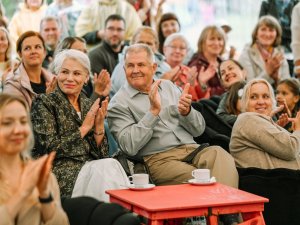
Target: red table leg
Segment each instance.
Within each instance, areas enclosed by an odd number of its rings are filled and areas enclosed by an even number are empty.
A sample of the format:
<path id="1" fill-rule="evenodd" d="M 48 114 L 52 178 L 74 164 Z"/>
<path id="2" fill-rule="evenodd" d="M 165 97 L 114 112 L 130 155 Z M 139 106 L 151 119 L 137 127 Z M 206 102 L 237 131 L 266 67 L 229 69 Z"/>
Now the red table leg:
<path id="1" fill-rule="evenodd" d="M 218 225 L 218 216 L 214 215 L 210 215 L 209 217 L 208 215 L 209 225 Z"/>
<path id="2" fill-rule="evenodd" d="M 149 218 L 148 223 L 150 225 L 163 225 L 163 221 L 165 220 L 150 220 Z"/>

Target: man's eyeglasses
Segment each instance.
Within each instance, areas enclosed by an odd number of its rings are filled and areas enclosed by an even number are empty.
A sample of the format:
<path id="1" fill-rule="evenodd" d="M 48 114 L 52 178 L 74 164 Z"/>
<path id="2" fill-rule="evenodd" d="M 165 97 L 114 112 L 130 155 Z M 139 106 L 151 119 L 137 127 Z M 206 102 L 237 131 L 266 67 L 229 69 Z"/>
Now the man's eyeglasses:
<path id="1" fill-rule="evenodd" d="M 109 27 L 107 27 L 106 29 L 111 32 L 113 32 L 117 31 L 119 33 L 123 32 L 125 30 L 121 28 Z"/>

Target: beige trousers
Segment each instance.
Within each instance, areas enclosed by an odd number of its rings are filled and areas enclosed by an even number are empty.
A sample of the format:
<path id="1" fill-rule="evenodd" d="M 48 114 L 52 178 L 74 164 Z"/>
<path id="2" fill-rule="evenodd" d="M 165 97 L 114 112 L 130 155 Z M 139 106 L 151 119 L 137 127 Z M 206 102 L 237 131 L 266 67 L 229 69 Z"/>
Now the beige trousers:
<path id="1" fill-rule="evenodd" d="M 196 144 L 192 144 L 190 145 L 184 145 L 168 150 L 168 151 L 159 153 L 144 157 L 144 160 L 148 166 L 150 170 L 151 176 L 155 184 L 160 185 L 165 185 L 180 184 L 187 181 L 193 178 L 191 172 L 198 168 L 206 168 L 211 170 L 211 176 L 216 177 L 217 182 L 233 187 L 238 188 L 238 175 L 233 157 L 225 150 L 218 146 L 210 146 L 204 149 L 197 154 L 194 159 L 192 164 L 188 164 L 182 161 L 186 156 L 199 146 Z"/>

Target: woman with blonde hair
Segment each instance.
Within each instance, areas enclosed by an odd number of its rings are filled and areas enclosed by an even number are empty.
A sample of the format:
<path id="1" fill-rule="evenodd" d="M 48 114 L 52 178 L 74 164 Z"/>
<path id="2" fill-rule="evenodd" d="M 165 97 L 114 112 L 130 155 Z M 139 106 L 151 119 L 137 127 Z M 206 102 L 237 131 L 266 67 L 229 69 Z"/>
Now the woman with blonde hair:
<path id="1" fill-rule="evenodd" d="M 0 92 L 2 92 L 2 87 L 3 89 L 2 83 L 3 83 L 5 79 L 7 74 L 13 69 L 17 62 L 18 61 L 13 58 L 13 44 L 10 36 L 8 32 L 5 27 L 0 27 Z"/>
<path id="2" fill-rule="evenodd" d="M 30 150 L 33 145 L 33 137 L 27 105 L 23 100 L 16 96 L 5 94 L 0 94 L 0 187 L 0 224 L 3 225 L 11 224 L 22 225 L 28 224 L 35 225 L 45 224 L 50 225 L 64 225 L 69 224 L 67 217 L 60 205 L 60 197 L 58 185 L 54 176 L 50 171 L 55 154 L 46 155 L 38 160 L 32 160 L 30 156 Z"/>
<path id="3" fill-rule="evenodd" d="M 200 85 L 200 98 L 209 98 L 210 96 L 223 94 L 225 90 L 224 89 L 221 84 L 217 74 L 217 69 L 221 61 L 222 61 L 221 56 L 225 49 L 225 44 L 226 40 L 224 31 L 220 27 L 212 25 L 204 28 L 200 35 L 198 42 L 198 51 L 194 55 L 188 65 L 190 67 L 196 66 L 198 73 L 197 79 Z"/>
<path id="4" fill-rule="evenodd" d="M 276 104 L 275 96 L 272 86 L 264 79 L 253 79 L 247 83 L 244 89 L 241 101 L 241 108 L 243 113 L 239 115 L 233 127 L 230 145 L 230 154 L 234 157 L 237 167 L 247 168 L 248 167 L 255 167 L 265 169 L 283 168 L 296 169 L 300 169 L 300 157 L 299 153 L 300 145 L 300 111 L 296 114 L 295 118 L 282 118 L 280 119 L 291 121 L 294 132 L 290 133 L 285 129 L 277 124 L 272 118 Z"/>
<path id="5" fill-rule="evenodd" d="M 247 72 L 247 81 L 251 80 L 255 78 L 261 78 L 265 79 L 275 88 L 281 79 L 285 79 L 290 77 L 288 63 L 284 56 L 284 52 L 282 47 L 280 46 L 281 42 L 282 30 L 279 23 L 276 18 L 268 15 L 260 18 L 254 29 L 252 33 L 252 43 L 246 45 L 242 52 L 240 56 L 239 61 L 246 70 Z"/>

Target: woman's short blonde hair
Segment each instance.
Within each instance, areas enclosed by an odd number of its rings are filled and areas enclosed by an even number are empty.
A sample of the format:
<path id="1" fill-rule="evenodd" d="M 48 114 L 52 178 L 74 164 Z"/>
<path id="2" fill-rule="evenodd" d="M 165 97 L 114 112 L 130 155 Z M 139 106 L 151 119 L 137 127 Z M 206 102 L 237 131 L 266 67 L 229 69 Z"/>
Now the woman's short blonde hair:
<path id="1" fill-rule="evenodd" d="M 204 48 L 205 42 L 210 34 L 215 35 L 222 38 L 224 42 L 224 45 L 222 50 L 220 54 L 220 55 L 224 53 L 225 49 L 226 41 L 226 36 L 224 31 L 221 27 L 214 25 L 209 25 L 211 26 L 206 26 L 201 33 L 197 43 L 198 49 L 198 53 L 202 53 L 204 52 Z"/>
<path id="2" fill-rule="evenodd" d="M 241 100 L 241 108 L 242 112 L 246 112 L 249 103 L 250 97 L 250 92 L 251 88 L 254 84 L 261 83 L 266 84 L 269 90 L 270 97 L 272 102 L 272 109 L 274 110 L 276 107 L 276 101 L 274 91 L 272 87 L 268 81 L 264 79 L 255 79 L 248 81 L 243 90 L 243 94 Z"/>

